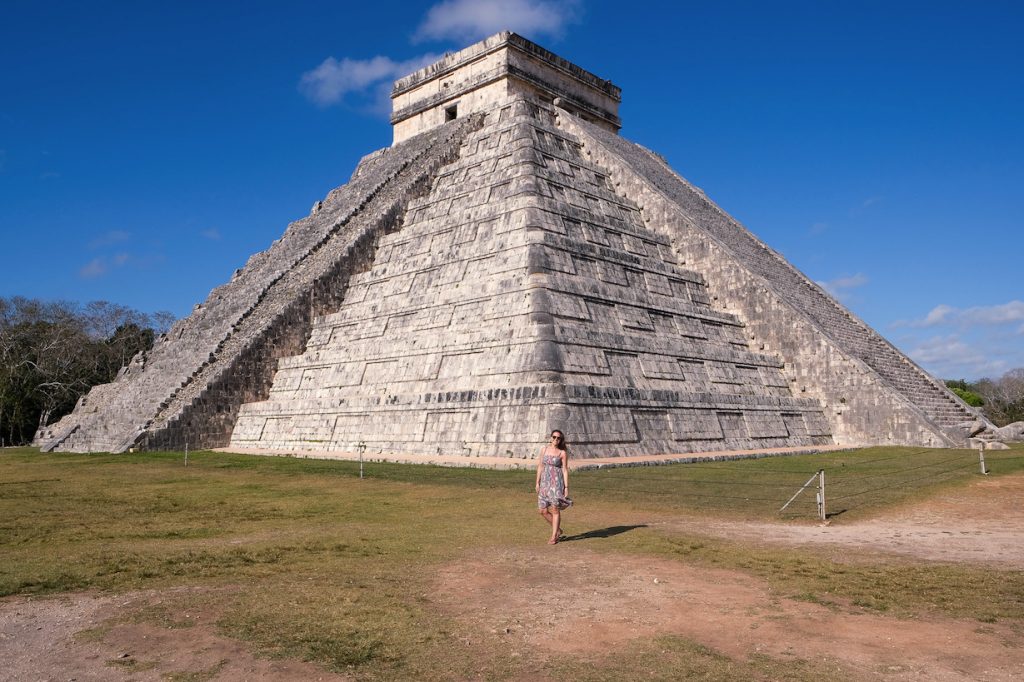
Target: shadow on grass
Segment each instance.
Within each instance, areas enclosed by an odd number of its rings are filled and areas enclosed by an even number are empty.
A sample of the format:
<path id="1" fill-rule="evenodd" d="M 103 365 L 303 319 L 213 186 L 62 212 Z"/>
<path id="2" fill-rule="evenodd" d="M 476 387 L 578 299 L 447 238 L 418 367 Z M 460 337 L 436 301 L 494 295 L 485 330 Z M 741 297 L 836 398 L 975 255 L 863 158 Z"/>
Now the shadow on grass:
<path id="1" fill-rule="evenodd" d="M 594 530 L 572 535 L 567 535 L 561 538 L 561 542 L 573 541 L 600 538 L 607 538 L 639 528 L 646 528 L 647 524 L 640 524 L 638 525 L 615 526 Z"/>

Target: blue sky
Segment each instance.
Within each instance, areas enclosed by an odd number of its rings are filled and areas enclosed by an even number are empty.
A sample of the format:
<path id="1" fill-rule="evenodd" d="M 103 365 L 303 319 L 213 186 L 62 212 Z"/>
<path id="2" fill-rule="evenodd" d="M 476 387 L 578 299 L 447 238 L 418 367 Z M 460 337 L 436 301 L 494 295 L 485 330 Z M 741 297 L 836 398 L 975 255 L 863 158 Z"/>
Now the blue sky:
<path id="1" fill-rule="evenodd" d="M 1020 265 L 1024 240 L 1024 4 L 1013 2 L 796 2 L 638 3 L 537 0 L 450 0 L 418 3 L 260 2 L 26 2 L 6 0 L 0 32 L 0 294 L 83 301 L 99 299 L 182 315 L 334 187 L 345 182 L 361 156 L 390 143 L 386 95 L 390 81 L 432 58 L 508 26 L 623 88 L 623 135 L 658 151 L 684 176 L 930 371 L 944 378 L 994 376 L 1024 364 L 1024 279 Z"/>

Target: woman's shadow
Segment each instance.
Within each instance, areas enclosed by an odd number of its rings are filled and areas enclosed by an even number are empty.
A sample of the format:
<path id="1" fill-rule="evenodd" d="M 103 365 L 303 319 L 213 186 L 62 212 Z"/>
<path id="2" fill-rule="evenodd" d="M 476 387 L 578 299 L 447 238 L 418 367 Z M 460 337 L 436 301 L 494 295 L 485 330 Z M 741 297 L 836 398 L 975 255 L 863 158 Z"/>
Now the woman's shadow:
<path id="1" fill-rule="evenodd" d="M 561 538 L 560 542 L 583 540 L 597 538 L 607 538 L 639 528 L 646 528 L 647 524 L 640 524 L 636 525 L 615 526 L 583 532 L 578 534 L 570 535 L 566 535 Z"/>

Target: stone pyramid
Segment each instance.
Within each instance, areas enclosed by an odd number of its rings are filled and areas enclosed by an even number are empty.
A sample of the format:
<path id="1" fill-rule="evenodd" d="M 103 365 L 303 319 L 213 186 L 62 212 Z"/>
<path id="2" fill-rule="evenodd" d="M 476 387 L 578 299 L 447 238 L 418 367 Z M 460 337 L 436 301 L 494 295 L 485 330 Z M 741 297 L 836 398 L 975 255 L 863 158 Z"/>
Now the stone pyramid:
<path id="1" fill-rule="evenodd" d="M 363 158 L 349 183 L 331 193 L 268 250 L 257 255 L 146 354 L 135 358 L 114 383 L 91 390 L 72 414 L 38 434 L 42 448 L 77 451 L 226 446 L 267 450 L 406 454 L 529 457 L 552 428 L 564 429 L 578 458 L 830 445 L 907 444 L 941 446 L 965 443 L 957 424 L 978 418 L 972 410 L 669 168 L 661 157 L 618 136 L 620 89 L 514 34 L 502 32 L 396 82 L 393 93 L 395 145 Z"/>

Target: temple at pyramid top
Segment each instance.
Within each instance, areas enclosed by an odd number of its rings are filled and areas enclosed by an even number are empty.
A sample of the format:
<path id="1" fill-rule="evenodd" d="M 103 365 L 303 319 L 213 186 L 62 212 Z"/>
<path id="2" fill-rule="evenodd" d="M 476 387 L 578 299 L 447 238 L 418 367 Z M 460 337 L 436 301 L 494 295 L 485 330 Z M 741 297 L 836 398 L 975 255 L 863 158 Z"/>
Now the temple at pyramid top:
<path id="1" fill-rule="evenodd" d="M 618 132 L 621 126 L 617 110 L 622 97 L 620 88 L 512 32 L 501 32 L 444 58 L 395 82 L 391 96 L 393 112 L 391 118 L 396 143 L 465 115 L 491 110 L 502 103 L 521 97 L 553 104 L 607 130 Z"/>

